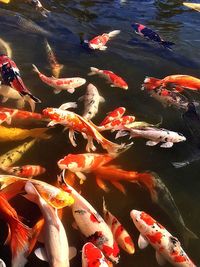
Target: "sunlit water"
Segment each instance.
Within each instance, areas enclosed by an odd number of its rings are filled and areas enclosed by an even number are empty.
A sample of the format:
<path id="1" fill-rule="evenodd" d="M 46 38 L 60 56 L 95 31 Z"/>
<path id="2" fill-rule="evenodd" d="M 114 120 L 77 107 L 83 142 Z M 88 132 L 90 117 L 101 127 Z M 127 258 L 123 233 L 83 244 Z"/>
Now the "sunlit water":
<path id="1" fill-rule="evenodd" d="M 100 105 L 99 114 L 92 120 L 97 124 L 105 117 L 106 113 L 119 106 L 125 106 L 128 114 L 134 114 L 138 119 L 153 123 L 159 122 L 162 116 L 163 120 L 162 127 L 183 133 L 189 139 L 184 143 L 176 144 L 170 149 L 146 146 L 144 140 L 135 140 L 132 148 L 113 162 L 127 170 L 149 170 L 157 172 L 170 190 L 179 208 L 187 226 L 200 237 L 200 210 L 199 206 L 200 198 L 199 161 L 181 169 L 174 169 L 170 162 L 183 160 L 187 158 L 195 144 L 191 143 L 191 136 L 181 117 L 181 113 L 171 108 L 166 109 L 140 88 L 145 76 L 151 76 L 161 78 L 171 74 L 187 74 L 199 77 L 200 35 L 200 14 L 182 6 L 182 1 L 152 1 L 123 1 L 117 0 L 75 1 L 47 0 L 42 1 L 45 7 L 52 12 L 47 19 L 43 17 L 22 0 L 13 0 L 11 5 L 0 4 L 0 37 L 10 43 L 13 51 L 13 59 L 17 62 L 25 82 L 34 94 L 42 100 L 42 104 L 36 106 L 36 111 L 41 111 L 44 107 L 51 106 L 57 107 L 68 101 L 75 101 L 85 93 L 85 86 L 78 88 L 73 95 L 63 92 L 54 96 L 52 88 L 43 84 L 32 70 L 32 62 L 45 74 L 51 75 L 44 48 L 44 37 L 23 30 L 17 26 L 13 17 L 14 11 L 32 20 L 53 34 L 48 40 L 54 49 L 60 63 L 65 64 L 61 76 L 66 77 L 78 76 L 87 78 L 87 82 L 93 82 L 98 88 L 100 93 L 107 101 Z M 125 184 L 127 191 L 127 195 L 123 195 L 109 184 L 110 191 L 107 195 L 95 185 L 94 177 L 90 175 L 81 189 L 82 195 L 88 199 L 101 214 L 102 210 L 102 195 L 106 198 L 107 205 L 112 213 L 116 215 L 128 230 L 136 243 L 139 234 L 130 219 L 129 213 L 132 208 L 146 211 L 156 218 L 174 235 L 181 239 L 179 232 L 173 224 L 173 218 L 168 216 L 156 205 L 152 203 L 148 192 L 143 188 L 133 184 Z M 50 140 L 39 142 L 27 153 L 18 164 L 39 164 L 45 166 L 48 172 L 40 178 L 48 182 L 55 182 L 56 176 L 59 172 L 56 161 L 69 153 L 83 153 L 85 144 L 81 136 L 77 138 L 78 146 L 75 150 L 70 143 L 66 133 L 61 133 L 63 128 L 59 127 L 52 132 L 53 136 Z M 89 53 L 79 45 L 79 37 L 84 34 L 89 38 L 102 33 L 111 31 L 116 29 L 121 30 L 121 34 L 110 42 L 106 51 Z M 165 39 L 176 43 L 173 52 L 163 49 L 158 46 L 135 35 L 130 26 L 132 22 L 140 22 L 158 31 Z M 126 254 L 122 251 L 119 266 L 153 267 L 157 266 L 154 249 L 150 247 L 141 252 L 136 245 L 136 253 L 131 256 Z M 112 88 L 102 79 L 98 77 L 87 77 L 90 66 L 112 70 L 124 78 L 129 83 L 129 91 L 124 91 L 118 88 Z M 72 218 L 70 210 L 65 208 L 63 221 L 65 225 L 70 245 L 76 246 L 78 250 L 78 256 L 71 262 L 71 266 L 81 266 L 81 249 L 85 239 L 72 227 Z M 31 226 L 36 222 L 39 212 L 37 208 L 20 197 L 12 202 L 20 213 L 26 218 L 25 222 Z M 200 265 L 200 240 L 193 240 L 184 247 L 196 264 Z M 6 234 L 6 228 L 2 222 L 1 239 L 1 256 L 9 265 L 10 259 L 9 249 L 3 246 Z M 40 261 L 32 254 L 29 258 L 27 266 L 48 266 L 48 264 Z M 0 149 L 1 154 L 20 143 L 13 142 L 1 144 Z M 13 107 L 14 103 L 10 101 L 5 105 Z M 107 135 L 107 137 L 114 140 L 114 135 Z M 78 112 L 82 113 L 82 105 Z M 197 94 L 195 99 L 200 99 Z M 26 125 L 17 125 L 23 127 Z"/>

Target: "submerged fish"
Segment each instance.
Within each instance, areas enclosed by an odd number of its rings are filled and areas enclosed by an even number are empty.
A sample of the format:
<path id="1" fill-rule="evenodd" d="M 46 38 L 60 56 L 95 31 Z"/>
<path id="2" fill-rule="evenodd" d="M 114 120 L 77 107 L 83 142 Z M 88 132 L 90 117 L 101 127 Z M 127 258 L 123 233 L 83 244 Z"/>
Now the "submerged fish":
<path id="1" fill-rule="evenodd" d="M 49 12 L 50 14 L 50 11 L 43 7 L 40 1 L 38 0 L 26 0 L 26 1 L 34 6 L 38 12 L 39 12 L 45 17 L 49 16 L 48 15 Z"/>
<path id="2" fill-rule="evenodd" d="M 96 87 L 92 84 L 90 83 L 87 87 L 87 89 L 86 94 L 78 99 L 80 101 L 84 100 L 84 114 L 82 115 L 84 119 L 90 120 L 96 115 L 98 111 L 100 101 L 101 102 L 105 102 L 105 99 L 101 96 L 100 96 L 98 91 Z"/>
<path id="3" fill-rule="evenodd" d="M 140 35 L 141 36 L 157 43 L 161 45 L 166 48 L 171 49 L 171 46 L 175 44 L 173 42 L 165 41 L 159 36 L 159 34 L 144 25 L 138 23 L 134 23 L 131 25 L 135 31 L 135 33 Z"/>
<path id="4" fill-rule="evenodd" d="M 51 69 L 52 73 L 55 78 L 59 78 L 61 70 L 63 69 L 64 65 L 58 63 L 55 55 L 52 49 L 47 40 L 45 40 L 45 43 L 46 51 L 48 59 Z"/>
<path id="5" fill-rule="evenodd" d="M 97 68 L 93 67 L 90 67 L 91 72 L 87 74 L 89 75 L 89 76 L 98 74 L 99 75 L 107 79 L 109 83 L 111 83 L 110 87 L 118 87 L 126 90 L 128 89 L 128 85 L 121 77 L 117 75 L 113 72 L 108 70 L 101 70 Z"/>
<path id="6" fill-rule="evenodd" d="M 37 139 L 34 139 L 28 142 L 23 143 L 23 144 L 18 146 L 13 149 L 10 150 L 4 154 L 0 156 L 0 169 L 2 169 L 7 168 L 11 166 L 21 159 L 21 158 L 26 152 L 27 151 L 36 143 Z"/>
<path id="7" fill-rule="evenodd" d="M 185 267 L 194 267 L 196 266 L 191 260 L 182 248 L 180 243 L 178 239 L 170 234 L 160 223 L 155 220 L 149 215 L 147 213 L 136 210 L 131 210 L 130 215 L 136 227 L 140 233 L 139 237 L 138 242 L 140 249 L 144 249 L 150 243 L 156 251 L 156 259 L 159 265 L 164 265 L 165 262 L 168 261 L 174 266 Z"/>
<path id="8" fill-rule="evenodd" d="M 0 54 L 4 54 L 8 56 L 10 58 L 12 58 L 12 50 L 9 44 L 10 43 L 8 43 L 1 38 L 0 39 Z"/>
<path id="9" fill-rule="evenodd" d="M 48 77 L 41 73 L 40 72 L 35 65 L 33 65 L 33 69 L 39 76 L 42 81 L 48 85 L 54 88 L 54 93 L 57 94 L 64 90 L 70 93 L 74 93 L 75 89 L 81 86 L 86 83 L 86 80 L 82 78 L 78 77 L 68 78 L 62 78 Z"/>
<path id="10" fill-rule="evenodd" d="M 8 128 L 1 125 L 0 126 L 0 142 L 14 141 L 23 140 L 29 137 L 34 137 L 42 139 L 49 139 L 50 137 L 49 135 L 45 133 L 48 129 L 49 128 L 38 128 L 30 129 L 12 128 Z"/>
<path id="11" fill-rule="evenodd" d="M 119 107 L 114 110 L 108 113 L 108 114 L 100 124 L 100 126 L 106 125 L 107 124 L 113 121 L 113 120 L 117 120 L 121 118 L 124 114 L 126 110 L 126 108 L 124 107 Z"/>
<path id="12" fill-rule="evenodd" d="M 43 174 L 46 170 L 46 169 L 38 165 L 26 165 L 22 166 L 18 166 L 2 168 L 1 166 L 1 170 L 2 169 L 6 172 L 12 175 L 16 175 L 17 176 L 26 178 L 36 176 Z"/>

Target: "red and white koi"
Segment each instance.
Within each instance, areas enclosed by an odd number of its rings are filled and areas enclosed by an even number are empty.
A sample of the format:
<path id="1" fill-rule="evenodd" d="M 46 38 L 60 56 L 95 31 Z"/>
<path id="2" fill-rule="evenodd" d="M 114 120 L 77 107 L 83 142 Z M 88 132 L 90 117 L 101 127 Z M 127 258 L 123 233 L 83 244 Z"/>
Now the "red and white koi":
<path id="1" fill-rule="evenodd" d="M 40 195 L 34 186 L 31 182 L 27 182 L 25 186 L 25 190 L 27 193 L 28 199 L 38 205 L 41 211 L 44 218 L 44 224 L 43 228 L 44 234 L 44 242 L 45 248 L 37 248 L 35 252 L 36 256 L 42 260 L 48 261 L 51 267 L 62 267 L 64 266 L 69 267 L 69 249 L 67 236 L 63 225 L 61 221 L 58 216 L 57 211 L 52 208 Z M 76 251 L 74 248 L 74 256 L 76 255 Z"/>
<path id="2" fill-rule="evenodd" d="M 93 243 L 89 242 L 85 244 L 84 245 L 82 249 L 82 267 L 109 267 L 109 266 L 106 261 L 106 259 L 104 255 L 100 249 L 96 247 Z"/>
<path id="3" fill-rule="evenodd" d="M 157 262 L 162 266 L 166 261 L 170 262 L 173 266 L 182 267 L 194 267 L 196 266 L 188 256 L 181 246 L 181 245 L 178 239 L 170 234 L 164 227 L 149 215 L 147 213 L 136 210 L 131 210 L 130 215 L 134 223 L 140 234 L 138 241 L 138 245 L 140 249 L 144 249 L 150 243 L 156 251 L 156 256 Z"/>
<path id="4" fill-rule="evenodd" d="M 5 168 L 3 168 L 3 170 L 12 175 L 16 175 L 17 176 L 26 178 L 36 176 L 43 174 L 46 170 L 46 169 L 38 165 L 26 165 L 22 166 L 17 166 Z"/>
<path id="5" fill-rule="evenodd" d="M 113 157 L 108 154 L 86 153 L 82 154 L 69 154 L 62 159 L 58 161 L 58 167 L 62 170 L 66 170 L 66 169 L 76 174 L 81 180 L 82 181 L 86 179 L 85 175 L 82 173 L 89 173 L 98 168 L 106 164 L 115 158 Z"/>
<path id="6" fill-rule="evenodd" d="M 114 110 L 108 113 L 108 114 L 100 124 L 100 126 L 106 125 L 107 124 L 114 120 L 117 120 L 121 118 L 124 114 L 126 110 L 126 108 L 124 107 L 121 107 L 117 108 Z"/>
<path id="7" fill-rule="evenodd" d="M 99 132 L 100 131 L 104 131 L 108 130 L 115 131 L 119 129 L 125 125 L 129 124 L 135 121 L 135 116 L 126 115 L 128 116 L 124 116 L 119 119 L 113 120 L 111 122 L 98 127 Z"/>
<path id="8" fill-rule="evenodd" d="M 128 233 L 124 228 L 117 218 L 109 211 L 107 209 L 104 198 L 103 201 L 103 209 L 104 219 L 110 228 L 113 234 L 114 238 L 119 246 L 125 251 L 130 254 L 134 254 L 135 250 L 134 244 L 132 240 L 132 239 Z"/>
<path id="9" fill-rule="evenodd" d="M 114 263 L 119 263 L 119 249 L 117 244 L 114 240 L 113 235 L 110 229 L 103 219 L 87 200 L 80 195 L 74 188 L 70 186 L 65 182 L 64 177 L 58 177 L 58 181 L 61 185 L 63 189 L 70 193 L 73 197 L 75 201 L 72 206 L 72 213 L 78 228 L 81 232 L 87 239 L 88 242 L 92 242 L 96 246 L 103 252 L 106 257 Z"/>
<path id="10" fill-rule="evenodd" d="M 101 35 L 94 37 L 92 40 L 88 41 L 88 44 L 89 48 L 93 49 L 106 50 L 107 48 L 106 44 L 110 39 L 114 37 L 120 33 L 120 30 L 116 30 L 112 31 L 108 33 L 104 33 Z"/>
<path id="11" fill-rule="evenodd" d="M 75 107 L 77 106 L 72 103 L 65 103 L 67 104 L 63 104 L 60 108 L 47 108 L 43 110 L 43 114 L 51 120 L 51 122 L 47 125 L 49 126 L 53 126 L 57 124 L 59 124 L 63 125 L 67 130 L 69 127 L 69 138 L 73 146 L 76 146 L 74 134 L 74 131 L 81 132 L 85 139 L 86 137 L 88 142 L 86 146 L 86 151 L 90 153 L 90 150 L 94 151 L 97 149 L 96 148 L 93 143 L 94 138 L 97 142 L 101 144 L 103 148 L 107 150 L 109 154 L 115 154 L 119 152 L 120 150 L 125 149 L 131 145 L 120 144 L 122 145 L 120 145 L 112 142 L 103 137 L 97 130 L 97 126 L 81 117 L 81 116 L 73 112 L 65 110 L 66 109 L 70 107 Z"/>
<path id="12" fill-rule="evenodd" d="M 13 113 L 15 112 L 10 113 L 8 112 L 4 112 L 0 111 L 0 124 L 4 123 L 2 122 L 7 122 L 5 123 L 10 124 L 12 119 L 13 118 L 11 117 L 15 115 Z"/>
<path id="13" fill-rule="evenodd" d="M 90 120 L 96 115 L 98 111 L 100 101 L 101 102 L 105 102 L 105 99 L 101 96 L 100 96 L 98 91 L 96 87 L 92 84 L 90 83 L 87 87 L 87 89 L 86 94 L 78 99 L 80 101 L 84 100 L 84 114 L 82 115 L 84 119 Z"/>
<path id="14" fill-rule="evenodd" d="M 108 70 L 101 70 L 97 68 L 93 67 L 90 67 L 91 72 L 87 74 L 89 75 L 89 76 L 98 74 L 99 75 L 107 79 L 110 84 L 112 84 L 109 86 L 114 87 L 118 87 L 126 90 L 128 89 L 128 85 L 121 77 L 117 75 L 113 72 Z"/>
<path id="15" fill-rule="evenodd" d="M 81 86 L 86 83 L 86 80 L 82 78 L 78 77 L 68 78 L 62 78 L 48 77 L 41 73 L 35 65 L 31 65 L 33 66 L 33 69 L 38 75 L 41 80 L 48 85 L 54 88 L 54 93 L 57 94 L 64 90 L 72 94 L 75 90 L 75 88 L 77 88 Z"/>

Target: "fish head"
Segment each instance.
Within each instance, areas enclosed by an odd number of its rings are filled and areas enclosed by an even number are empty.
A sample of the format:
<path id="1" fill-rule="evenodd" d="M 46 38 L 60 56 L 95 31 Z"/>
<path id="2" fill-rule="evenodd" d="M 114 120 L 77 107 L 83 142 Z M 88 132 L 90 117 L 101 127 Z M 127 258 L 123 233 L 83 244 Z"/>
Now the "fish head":
<path id="1" fill-rule="evenodd" d="M 42 112 L 44 116 L 50 118 L 50 119 L 55 121 L 59 121 L 61 114 L 60 115 L 61 111 L 59 109 L 53 108 L 47 108 L 42 111 Z"/>
<path id="2" fill-rule="evenodd" d="M 69 154 L 62 159 L 58 161 L 58 165 L 60 169 L 68 169 L 73 172 L 77 171 L 77 168 L 80 172 L 81 168 L 84 168 L 85 164 L 85 157 L 83 155 L 79 154 Z"/>
<path id="3" fill-rule="evenodd" d="M 151 216 L 146 213 L 142 211 L 134 210 L 133 209 L 130 213 L 130 215 L 135 225 L 140 232 L 147 232 L 149 228 L 149 227 L 153 226 L 156 222 Z"/>
<path id="4" fill-rule="evenodd" d="M 146 90 L 150 91 L 155 89 L 159 87 L 161 84 L 161 80 L 153 77 L 146 77 L 142 86 L 142 90 L 146 89 Z"/>
<path id="5" fill-rule="evenodd" d="M 177 142 L 181 142 L 186 141 L 186 137 L 181 133 L 177 133 Z"/>
<path id="6" fill-rule="evenodd" d="M 79 86 L 81 86 L 86 83 L 86 79 L 77 77 L 75 80 L 75 83 Z"/>
<path id="7" fill-rule="evenodd" d="M 126 82 L 124 82 L 122 86 L 122 87 L 124 90 L 128 90 L 128 86 Z"/>

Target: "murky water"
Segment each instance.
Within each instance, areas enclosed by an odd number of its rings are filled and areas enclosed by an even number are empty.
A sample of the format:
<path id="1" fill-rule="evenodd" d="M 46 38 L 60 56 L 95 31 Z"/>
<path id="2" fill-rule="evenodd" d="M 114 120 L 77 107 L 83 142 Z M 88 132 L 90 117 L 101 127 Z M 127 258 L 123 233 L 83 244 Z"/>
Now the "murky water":
<path id="1" fill-rule="evenodd" d="M 44 107 L 51 106 L 57 107 L 66 102 L 76 100 L 85 93 L 85 87 L 78 88 L 73 95 L 63 92 L 54 96 L 52 89 L 44 85 L 32 71 L 32 63 L 38 66 L 40 70 L 46 74 L 51 75 L 44 48 L 44 37 L 30 32 L 15 24 L 15 12 L 31 19 L 46 30 L 52 33 L 48 40 L 56 52 L 59 62 L 65 66 L 62 72 L 62 77 L 69 77 L 78 76 L 87 78 L 88 82 L 93 82 L 98 88 L 100 93 L 107 101 L 101 105 L 98 115 L 92 120 L 97 124 L 105 117 L 106 113 L 119 106 L 125 106 L 128 114 L 133 114 L 140 120 L 156 123 L 163 117 L 163 127 L 183 133 L 189 139 L 184 143 L 177 144 L 170 149 L 163 149 L 159 147 L 147 147 L 144 140 L 135 140 L 132 148 L 113 162 L 127 170 L 149 170 L 157 172 L 170 190 L 179 208 L 187 226 L 200 237 L 200 210 L 200 199 L 199 160 L 182 169 L 176 169 L 171 165 L 171 161 L 181 161 L 188 157 L 195 145 L 192 141 L 189 131 L 182 120 L 180 112 L 171 108 L 165 109 L 140 88 L 145 76 L 152 76 L 160 78 L 172 74 L 188 74 L 198 77 L 200 66 L 200 13 L 184 8 L 181 0 L 139 1 L 102 0 L 91 1 L 46 0 L 42 1 L 45 7 L 51 11 L 50 17 L 46 18 L 42 17 L 30 6 L 21 0 L 13 0 L 11 5 L 0 4 L 0 37 L 10 43 L 13 51 L 13 58 L 17 63 L 21 71 L 24 80 L 34 94 L 42 100 L 42 104 L 37 106 L 36 111 L 41 111 Z M 123 195 L 109 184 L 110 191 L 107 195 L 96 186 L 93 176 L 89 176 L 81 190 L 83 195 L 101 212 L 102 208 L 102 196 L 104 195 L 110 211 L 116 215 L 130 232 L 136 244 L 137 243 L 138 233 L 129 217 L 129 213 L 132 208 L 146 211 L 167 227 L 172 234 L 181 238 L 178 230 L 173 224 L 173 218 L 166 215 L 157 205 L 153 204 L 147 191 L 136 185 L 126 183 L 127 195 Z M 69 142 L 67 135 L 62 133 L 62 127 L 53 131 L 53 137 L 47 141 L 42 141 L 34 146 L 19 163 L 40 164 L 47 168 L 47 174 L 40 177 L 46 181 L 54 182 L 59 171 L 56 162 L 66 154 L 70 153 L 84 152 L 83 137 L 77 138 L 78 146 L 75 150 Z M 92 37 L 101 33 L 116 29 L 121 30 L 121 34 L 108 44 L 109 48 L 103 52 L 89 53 L 78 44 L 80 36 Z M 133 21 L 142 23 L 158 31 L 165 39 L 176 43 L 173 52 L 161 48 L 135 35 L 130 26 Z M 150 247 L 141 252 L 137 246 L 135 255 L 131 256 L 121 252 L 121 259 L 118 266 L 157 267 L 154 250 Z M 90 66 L 112 70 L 124 78 L 129 84 L 129 91 L 109 87 L 104 80 L 97 77 L 87 77 Z M 70 210 L 66 208 L 63 222 L 66 227 L 70 245 L 75 245 L 78 250 L 78 257 L 71 261 L 71 266 L 81 266 L 81 249 L 84 242 L 80 234 L 71 227 L 72 221 Z M 27 223 L 33 225 L 37 217 L 38 209 L 19 197 L 12 202 L 17 205 L 19 213 L 28 218 Z M 189 244 L 185 245 L 185 249 L 198 266 L 200 262 L 200 240 L 192 240 Z M 37 260 L 34 255 L 30 255 L 27 266 L 48 266 L 48 264 Z M 1 245 L 1 256 L 9 265 L 10 251 Z M 3 153 L 18 143 L 13 142 L 1 144 L 0 153 Z M 1 230 L 1 244 L 5 238 L 6 227 Z M 5 105 L 13 107 L 14 103 L 10 101 Z M 113 135 L 106 135 L 113 140 Z M 195 95 L 196 99 L 200 100 L 199 96 Z"/>

